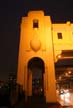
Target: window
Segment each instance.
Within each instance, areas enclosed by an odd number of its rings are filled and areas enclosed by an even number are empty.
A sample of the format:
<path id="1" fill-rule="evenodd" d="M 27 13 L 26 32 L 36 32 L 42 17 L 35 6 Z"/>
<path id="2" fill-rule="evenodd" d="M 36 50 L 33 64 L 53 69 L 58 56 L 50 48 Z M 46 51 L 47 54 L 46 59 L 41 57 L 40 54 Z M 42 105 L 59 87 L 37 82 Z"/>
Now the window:
<path id="1" fill-rule="evenodd" d="M 62 33 L 57 33 L 58 37 L 58 39 L 62 39 Z"/>
<path id="2" fill-rule="evenodd" d="M 38 20 L 36 19 L 34 20 L 33 21 L 33 28 L 38 28 Z"/>

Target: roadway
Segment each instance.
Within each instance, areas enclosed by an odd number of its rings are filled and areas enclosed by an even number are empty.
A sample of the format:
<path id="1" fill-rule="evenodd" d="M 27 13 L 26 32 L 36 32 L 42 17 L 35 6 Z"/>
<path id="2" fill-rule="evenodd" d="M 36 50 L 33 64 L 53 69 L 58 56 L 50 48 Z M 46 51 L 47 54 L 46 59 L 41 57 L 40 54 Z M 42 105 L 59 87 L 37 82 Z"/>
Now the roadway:
<path id="1" fill-rule="evenodd" d="M 73 108 L 73 92 L 66 92 L 61 94 L 59 94 L 61 95 L 57 94 L 57 98 L 58 102 L 62 105 L 60 106 L 67 107 L 72 107 Z"/>

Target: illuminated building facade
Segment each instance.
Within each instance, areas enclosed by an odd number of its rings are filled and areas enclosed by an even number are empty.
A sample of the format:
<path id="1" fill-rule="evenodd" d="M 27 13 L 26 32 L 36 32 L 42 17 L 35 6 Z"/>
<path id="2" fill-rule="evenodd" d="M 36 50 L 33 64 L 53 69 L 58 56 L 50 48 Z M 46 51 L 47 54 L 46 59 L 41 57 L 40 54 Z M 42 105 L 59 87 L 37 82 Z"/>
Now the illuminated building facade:
<path id="1" fill-rule="evenodd" d="M 52 24 L 50 16 L 46 16 L 43 11 L 30 11 L 26 17 L 22 17 L 21 25 L 20 38 L 19 52 L 18 63 L 17 81 L 17 83 L 21 84 L 23 86 L 23 90 L 25 91 L 26 98 L 28 101 L 28 96 L 32 96 L 33 94 L 33 80 L 35 76 L 34 73 L 38 74 L 37 76 L 39 76 L 38 71 L 40 73 L 41 71 L 41 75 L 43 83 L 42 89 L 43 87 L 43 94 L 46 100 L 46 102 L 50 102 L 52 103 L 57 102 L 56 91 L 55 71 L 55 66 L 54 68 L 55 61 L 56 63 L 58 59 L 68 58 L 72 57 L 73 43 L 73 24 L 68 21 L 69 22 L 65 23 Z"/>

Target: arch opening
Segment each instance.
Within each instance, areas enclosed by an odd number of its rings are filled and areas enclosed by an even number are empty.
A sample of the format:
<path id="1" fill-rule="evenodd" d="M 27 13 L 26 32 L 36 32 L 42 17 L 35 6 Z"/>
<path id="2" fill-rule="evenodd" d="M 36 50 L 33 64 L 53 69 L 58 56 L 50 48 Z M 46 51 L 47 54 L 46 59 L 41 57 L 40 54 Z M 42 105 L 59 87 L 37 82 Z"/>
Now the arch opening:
<path id="1" fill-rule="evenodd" d="M 31 81 L 32 79 L 32 96 L 35 95 L 39 95 L 37 96 L 41 95 L 44 96 L 44 74 L 43 76 L 44 72 L 44 69 L 45 71 L 44 66 L 44 62 L 41 58 L 35 57 L 31 59 L 30 59 L 28 63 L 28 75 L 29 77 L 31 71 L 32 77 Z"/>

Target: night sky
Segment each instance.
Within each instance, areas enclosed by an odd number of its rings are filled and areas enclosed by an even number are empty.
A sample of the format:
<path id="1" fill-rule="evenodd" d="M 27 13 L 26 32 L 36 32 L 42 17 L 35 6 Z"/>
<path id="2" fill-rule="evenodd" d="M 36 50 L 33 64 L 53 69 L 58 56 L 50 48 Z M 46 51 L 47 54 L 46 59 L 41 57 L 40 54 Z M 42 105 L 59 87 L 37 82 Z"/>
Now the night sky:
<path id="1" fill-rule="evenodd" d="M 9 73 L 11 72 L 15 72 L 16 74 L 17 70 L 17 64 L 18 60 L 17 62 L 18 54 L 19 43 L 20 35 L 20 26 L 21 18 L 22 16 L 26 16 L 29 10 L 44 10 L 45 14 L 46 15 L 50 15 L 51 17 L 52 22 L 54 23 L 65 22 L 69 20 L 69 21 L 73 22 L 73 0 L 1 0 L 0 3 L 0 79 L 5 79 L 7 78 Z M 65 62 L 67 62 L 66 60 Z"/>

